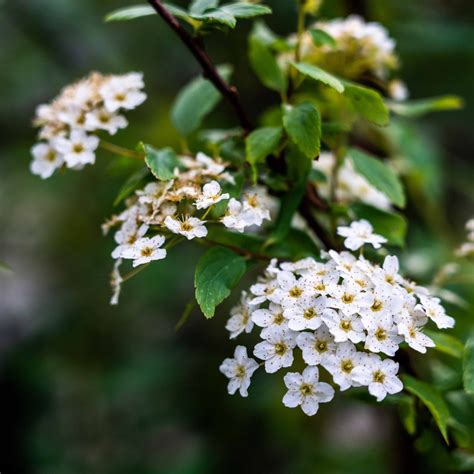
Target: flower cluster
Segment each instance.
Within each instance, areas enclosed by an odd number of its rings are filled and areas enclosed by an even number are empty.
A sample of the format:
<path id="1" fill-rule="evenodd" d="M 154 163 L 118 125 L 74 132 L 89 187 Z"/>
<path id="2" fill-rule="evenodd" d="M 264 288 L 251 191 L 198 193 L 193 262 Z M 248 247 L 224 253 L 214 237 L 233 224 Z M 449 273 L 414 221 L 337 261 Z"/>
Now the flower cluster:
<path id="1" fill-rule="evenodd" d="M 467 220 L 466 225 L 467 237 L 467 241 L 465 242 L 457 249 L 456 254 L 460 257 L 474 257 L 474 218 Z"/>
<path id="2" fill-rule="evenodd" d="M 363 19 L 355 14 L 343 19 L 339 18 L 328 21 L 317 22 L 313 27 L 328 33 L 335 41 L 335 45 L 331 44 L 316 45 L 310 33 L 305 33 L 302 38 L 301 45 L 301 56 L 303 62 L 317 65 L 337 75 L 354 80 L 360 79 L 369 76 L 385 82 L 390 76 L 392 72 L 398 68 L 398 59 L 395 53 L 395 42 L 389 35 L 386 29 L 380 24 L 373 22 L 366 23 Z M 388 95 L 396 100 L 403 100 L 407 98 L 407 90 L 403 82 L 399 80 L 394 80 L 387 83 Z"/>
<path id="3" fill-rule="evenodd" d="M 270 220 L 271 199 L 265 188 L 255 186 L 243 190 L 237 199 L 222 191 L 221 184 L 234 185 L 236 180 L 228 170 L 228 164 L 221 160 L 211 158 L 203 153 L 198 153 L 196 157 L 186 156 L 177 157 L 178 165 L 174 171 L 174 177 L 167 181 L 151 181 L 142 189 L 136 190 L 133 196 L 126 201 L 126 208 L 121 214 L 113 216 L 102 226 L 105 234 L 111 227 L 120 226 L 115 235 L 116 247 L 112 253 L 112 257 L 120 262 L 124 259 L 132 259 L 133 267 L 166 257 L 166 251 L 163 247 L 168 238 L 172 238 L 171 243 L 183 238 L 190 240 L 196 238 L 206 238 L 208 231 L 206 224 L 221 223 L 227 228 L 242 232 L 250 227 L 259 226 L 266 220 Z M 118 270 L 120 263 L 114 267 L 112 278 L 114 293 L 112 301 L 116 303 L 120 289 L 121 278 Z M 222 214 L 212 219 L 208 217 L 212 207 L 222 201 L 227 201 Z"/>
<path id="4" fill-rule="evenodd" d="M 48 104 L 42 104 L 36 109 L 35 125 L 40 127 L 39 136 L 41 142 L 34 145 L 31 151 L 33 158 L 30 168 L 33 173 L 44 179 L 50 177 L 55 170 L 63 166 L 73 169 L 81 169 L 87 164 L 93 164 L 95 160 L 95 151 L 100 142 L 94 132 L 105 131 L 112 135 L 129 124 L 119 110 L 132 110 L 146 100 L 146 94 L 141 91 L 144 86 L 142 73 L 133 72 L 122 75 L 103 75 L 95 72 L 77 82 L 64 88 L 58 97 Z"/>
<path id="5" fill-rule="evenodd" d="M 292 372 L 283 377 L 288 391 L 282 401 L 287 407 L 300 406 L 307 415 L 317 413 L 319 403 L 330 401 L 334 395 L 333 386 L 319 381 L 319 367 L 324 368 L 341 391 L 354 387 L 367 387 L 370 394 L 380 401 L 387 395 L 402 391 L 403 385 L 397 375 L 399 366 L 392 358 L 404 342 L 414 350 L 423 353 L 435 344 L 422 330 L 430 319 L 440 328 L 451 328 L 455 320 L 446 314 L 438 298 L 432 297 L 427 290 L 400 276 L 397 256 L 387 256 L 381 265 L 372 263 L 361 255 L 357 257 L 347 251 L 337 252 L 332 250 L 320 261 L 308 257 L 293 263 L 272 261 L 259 281 L 242 294 L 241 303 L 232 310 L 227 326 L 232 339 L 244 332 L 249 333 L 256 326 L 260 328 L 261 342 L 256 344 L 253 352 L 269 374 L 293 365 L 295 348 L 300 350 L 306 367 L 301 374 Z M 251 376 L 257 367 L 257 362 L 247 356 L 243 346 L 238 346 L 234 359 L 225 359 L 220 369 L 230 380 L 228 393 L 233 393 L 242 386 L 241 395 L 246 396 Z M 357 222 L 348 227 L 339 227 L 339 234 L 345 235 L 348 248 L 355 249 L 364 244 L 370 244 L 377 248 L 386 239 L 373 233 L 368 222 Z"/>
<path id="6" fill-rule="evenodd" d="M 335 197 L 338 202 L 349 203 L 356 201 L 360 201 L 364 203 L 387 211 L 391 206 L 389 199 L 381 192 L 374 187 L 362 176 L 355 171 L 350 157 L 346 156 L 342 164 L 337 170 L 337 174 L 335 182 Z M 330 185 L 336 164 L 336 159 L 333 153 L 329 152 L 322 152 L 317 160 L 313 161 L 313 168 L 323 174 L 326 178 L 325 182 L 318 183 L 318 190 L 322 197 L 329 200 L 331 191 Z"/>

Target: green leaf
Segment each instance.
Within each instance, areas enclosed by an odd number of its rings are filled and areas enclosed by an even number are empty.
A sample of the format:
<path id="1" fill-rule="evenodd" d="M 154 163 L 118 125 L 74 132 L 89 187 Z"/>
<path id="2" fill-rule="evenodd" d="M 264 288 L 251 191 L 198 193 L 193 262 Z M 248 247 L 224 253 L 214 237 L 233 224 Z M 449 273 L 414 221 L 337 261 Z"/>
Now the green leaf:
<path id="1" fill-rule="evenodd" d="M 286 105 L 284 107 L 283 123 L 286 131 L 292 140 L 305 155 L 312 160 L 318 156 L 320 151 L 321 129 L 321 122 L 318 110 L 310 102 L 305 102 L 296 106 Z"/>
<path id="2" fill-rule="evenodd" d="M 405 196 L 403 187 L 398 177 L 386 164 L 372 156 L 355 148 L 351 148 L 349 154 L 352 159 L 356 171 L 364 177 L 369 183 L 388 197 L 393 204 L 403 208 L 405 205 Z"/>
<path id="3" fill-rule="evenodd" d="M 400 417 L 403 425 L 409 434 L 411 435 L 415 434 L 416 430 L 416 416 L 415 399 L 410 396 L 402 396 L 398 404 L 399 408 Z"/>
<path id="4" fill-rule="evenodd" d="M 246 159 L 250 164 L 255 165 L 263 160 L 277 149 L 282 136 L 283 131 L 281 127 L 263 127 L 255 130 L 246 137 Z"/>
<path id="5" fill-rule="evenodd" d="M 433 349 L 438 350 L 438 351 L 449 355 L 453 357 L 461 359 L 463 356 L 464 347 L 461 341 L 455 337 L 444 333 L 432 330 L 425 330 L 424 333 L 433 340 L 436 345 Z"/>
<path id="6" fill-rule="evenodd" d="M 314 28 L 309 30 L 309 32 L 315 45 L 318 46 L 328 45 L 332 47 L 336 47 L 338 45 L 337 44 L 334 38 L 326 32 L 320 29 Z"/>
<path id="7" fill-rule="evenodd" d="M 439 392 L 433 387 L 427 383 L 414 378 L 408 375 L 403 375 L 402 380 L 407 391 L 418 397 L 431 413 L 446 443 L 449 444 L 447 433 L 447 423 L 449 416 L 449 410 L 444 400 Z"/>
<path id="8" fill-rule="evenodd" d="M 380 94 L 376 91 L 372 89 L 358 85 L 348 81 L 342 81 L 345 88 L 344 94 L 351 102 L 357 112 L 369 121 L 380 126 L 385 126 L 389 124 L 389 112 Z"/>
<path id="9" fill-rule="evenodd" d="M 287 87 L 287 81 L 283 72 L 280 68 L 275 57 L 268 46 L 255 35 L 252 35 L 249 40 L 249 57 L 252 68 L 263 85 L 270 89 L 280 92 L 284 92 Z"/>
<path id="10" fill-rule="evenodd" d="M 193 19 L 204 22 L 205 26 L 210 26 L 213 24 L 223 25 L 227 28 L 234 29 L 237 23 L 237 20 L 231 13 L 227 12 L 221 8 L 215 8 L 207 11 L 201 14 L 197 14 L 191 15 Z"/>
<path id="11" fill-rule="evenodd" d="M 255 4 L 239 2 L 237 3 L 223 5 L 220 9 L 232 15 L 238 19 L 246 19 L 268 14 L 272 14 L 272 10 L 267 6 Z"/>
<path id="12" fill-rule="evenodd" d="M 0 261 L 0 273 L 12 273 L 13 271 L 11 267 L 5 262 L 1 260 Z"/>
<path id="13" fill-rule="evenodd" d="M 204 254 L 200 259 L 196 268 L 194 284 L 196 289 L 195 293 L 196 299 L 202 311 L 207 318 L 213 318 L 216 306 L 229 296 L 233 287 L 239 282 L 246 270 L 246 263 L 245 259 L 230 250 L 223 247 L 213 247 Z"/>
<path id="14" fill-rule="evenodd" d="M 199 77 L 193 80 L 180 91 L 172 107 L 171 115 L 173 124 L 181 135 L 186 136 L 198 129 L 205 116 L 210 113 L 221 99 L 221 95 L 211 82 L 205 79 Z M 230 78 L 232 71 L 231 66 L 221 66 L 217 68 L 221 75 L 226 81 Z"/>
<path id="15" fill-rule="evenodd" d="M 189 8 L 189 12 L 191 15 L 198 14 L 198 15 L 204 13 L 207 9 L 216 8 L 218 4 L 218 0 L 194 0 L 190 6 Z"/>
<path id="16" fill-rule="evenodd" d="M 432 112 L 440 111 L 461 109 L 464 105 L 464 101 L 460 97 L 451 95 L 437 97 L 417 100 L 400 102 L 390 102 L 388 105 L 390 109 L 397 114 L 403 116 L 413 118 L 419 117 Z"/>
<path id="17" fill-rule="evenodd" d="M 174 169 L 180 165 L 174 150 L 170 148 L 165 148 L 158 150 L 149 145 L 141 143 L 139 146 L 141 150 L 145 153 L 145 162 L 152 173 L 158 180 L 167 181 L 173 179 L 174 175 Z"/>
<path id="18" fill-rule="evenodd" d="M 381 235 L 387 239 L 388 244 L 403 247 L 404 247 L 407 228 L 407 223 L 405 218 L 401 215 L 397 213 L 385 211 L 363 203 L 358 202 L 350 204 L 350 209 L 355 215 L 357 219 L 366 219 L 371 223 L 374 229 L 374 232 Z"/>
<path id="19" fill-rule="evenodd" d="M 464 388 L 467 393 L 474 394 L 474 336 L 471 336 L 466 343 L 464 350 L 463 357 L 463 380 Z"/>
<path id="20" fill-rule="evenodd" d="M 114 201 L 113 205 L 116 206 L 131 194 L 134 190 L 138 188 L 144 179 L 149 173 L 149 169 L 145 167 L 139 169 L 129 176 L 129 177 L 122 186 L 117 196 Z"/>
<path id="21" fill-rule="evenodd" d="M 156 14 L 154 8 L 149 5 L 144 4 L 142 5 L 137 5 L 121 8 L 113 11 L 108 14 L 104 18 L 106 22 L 119 21 L 125 21 L 133 19 Z"/>
<path id="22" fill-rule="evenodd" d="M 345 89 L 343 84 L 338 78 L 318 67 L 313 65 L 302 63 L 292 63 L 292 66 L 298 70 L 303 75 L 310 78 L 323 83 L 331 87 L 340 93 L 343 93 Z"/>
<path id="23" fill-rule="evenodd" d="M 273 258 L 286 259 L 294 261 L 310 256 L 320 259 L 320 250 L 316 244 L 308 234 L 307 232 L 297 229 L 291 228 L 284 239 L 269 246 L 264 252 Z"/>
<path id="24" fill-rule="evenodd" d="M 278 242 L 286 238 L 291 227 L 293 217 L 300 204 L 306 189 L 306 180 L 302 179 L 300 183 L 290 190 L 281 200 L 280 209 L 275 225 L 275 227 L 270 236 L 268 244 Z"/>

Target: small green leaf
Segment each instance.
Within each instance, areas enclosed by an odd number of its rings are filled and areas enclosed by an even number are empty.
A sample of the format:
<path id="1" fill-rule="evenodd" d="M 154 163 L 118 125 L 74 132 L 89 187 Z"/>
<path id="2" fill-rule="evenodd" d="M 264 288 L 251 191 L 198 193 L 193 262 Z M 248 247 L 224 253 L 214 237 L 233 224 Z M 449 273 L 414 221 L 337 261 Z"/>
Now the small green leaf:
<path id="1" fill-rule="evenodd" d="M 392 111 L 399 115 L 412 118 L 416 118 L 432 112 L 440 111 L 461 109 L 464 105 L 464 101 L 460 97 L 451 95 L 444 96 L 403 102 L 390 102 L 388 105 Z"/>
<path id="2" fill-rule="evenodd" d="M 106 22 L 119 21 L 125 21 L 133 19 L 156 14 L 154 8 L 149 5 L 144 4 L 142 5 L 137 5 L 121 8 L 113 11 L 108 14 L 104 18 Z"/>
<path id="3" fill-rule="evenodd" d="M 463 358 L 463 380 L 464 388 L 467 393 L 474 394 L 474 336 L 471 336 L 467 341 L 464 349 Z"/>
<path id="4" fill-rule="evenodd" d="M 376 91 L 372 89 L 358 85 L 348 81 L 342 81 L 345 88 L 344 94 L 351 102 L 356 111 L 365 118 L 376 125 L 385 126 L 389 124 L 389 112 L 380 94 Z"/>
<path id="5" fill-rule="evenodd" d="M 438 351 L 449 355 L 453 357 L 461 359 L 463 356 L 464 347 L 461 341 L 455 337 L 445 333 L 432 330 L 425 330 L 424 333 L 433 340 L 436 345 L 433 349 L 438 350 Z"/>
<path id="6" fill-rule="evenodd" d="M 283 72 L 280 68 L 275 57 L 268 46 L 255 35 L 252 35 L 249 40 L 249 57 L 252 68 L 262 83 L 264 85 L 268 88 L 280 92 L 284 92 L 287 87 L 287 81 Z"/>
<path id="7" fill-rule="evenodd" d="M 439 392 L 433 387 L 427 383 L 414 378 L 408 375 L 403 375 L 402 379 L 405 389 L 406 390 L 419 398 L 431 413 L 446 443 L 449 444 L 447 433 L 447 423 L 449 416 L 449 410 L 444 400 Z"/>
<path id="8" fill-rule="evenodd" d="M 116 206 L 126 198 L 136 189 L 139 187 L 143 180 L 149 173 L 149 169 L 145 167 L 139 169 L 129 176 L 129 177 L 122 186 L 117 196 L 114 201 L 114 206 Z"/>
<path id="9" fill-rule="evenodd" d="M 320 29 L 319 29 L 314 28 L 309 30 L 309 32 L 312 38 L 313 42 L 316 46 L 321 46 L 328 45 L 332 47 L 336 47 L 338 45 L 337 44 L 334 38 L 326 32 Z"/>
<path id="10" fill-rule="evenodd" d="M 152 173 L 158 180 L 167 181 L 173 179 L 174 175 L 174 171 L 180 164 L 177 158 L 177 156 L 174 150 L 170 148 L 165 148 L 158 150 L 147 144 L 140 143 L 139 147 L 145 154 L 145 162 Z"/>
<path id="11" fill-rule="evenodd" d="M 281 127 L 265 127 L 254 130 L 246 139 L 246 158 L 249 163 L 253 165 L 263 161 L 266 157 L 273 153 L 278 146 L 282 136 L 283 131 Z"/>
<path id="12" fill-rule="evenodd" d="M 345 89 L 343 84 L 338 78 L 318 67 L 313 65 L 302 63 L 292 63 L 292 66 L 298 70 L 302 74 L 312 79 L 323 83 L 331 87 L 340 93 L 343 93 Z"/>
<path id="13" fill-rule="evenodd" d="M 246 19 L 264 15 L 272 13 L 272 9 L 267 6 L 255 4 L 239 2 L 237 3 L 228 4 L 222 6 L 220 9 L 232 15 L 238 19 Z"/>
<path id="14" fill-rule="evenodd" d="M 219 2 L 218 0 L 194 0 L 190 6 L 189 9 L 189 13 L 193 15 L 196 14 L 198 15 L 204 13 L 207 9 L 216 8 Z"/>
<path id="15" fill-rule="evenodd" d="M 349 154 L 352 159 L 356 171 L 364 177 L 369 183 L 388 197 L 393 204 L 403 208 L 405 205 L 405 196 L 403 187 L 397 175 L 386 164 L 372 156 L 358 149 L 351 148 Z"/>
<path id="16" fill-rule="evenodd" d="M 199 261 L 196 268 L 194 284 L 196 289 L 195 293 L 196 299 L 202 311 L 207 318 L 212 318 L 215 312 L 215 308 L 230 295 L 232 289 L 240 280 L 246 270 L 246 263 L 245 259 L 228 249 L 223 247 L 213 247 L 204 254 Z"/>
<path id="17" fill-rule="evenodd" d="M 400 214 L 394 212 L 390 212 L 359 202 L 350 204 L 350 209 L 355 215 L 357 219 L 366 219 L 372 224 L 375 233 L 379 234 L 386 238 L 388 244 L 403 247 L 404 247 L 407 228 L 407 223 L 405 218 Z"/>
<path id="18" fill-rule="evenodd" d="M 283 123 L 286 131 L 292 140 L 305 155 L 312 160 L 318 156 L 320 151 L 321 129 L 321 122 L 318 110 L 310 102 L 305 102 L 296 106 L 286 105 L 284 107 Z"/>
<path id="19" fill-rule="evenodd" d="M 203 22 L 205 26 L 211 26 L 214 24 L 222 25 L 226 27 L 232 29 L 236 27 L 237 21 L 236 19 L 231 13 L 227 12 L 221 8 L 216 8 L 214 9 L 208 10 L 201 14 L 195 14 L 190 16 L 194 19 Z"/>
<path id="20" fill-rule="evenodd" d="M 205 116 L 210 113 L 221 99 L 221 95 L 211 82 L 203 78 L 198 77 L 185 86 L 178 95 L 172 107 L 171 115 L 173 124 L 181 135 L 186 136 L 198 129 Z M 226 80 L 230 78 L 232 70 L 230 66 L 220 66 L 218 70 L 221 76 Z"/>

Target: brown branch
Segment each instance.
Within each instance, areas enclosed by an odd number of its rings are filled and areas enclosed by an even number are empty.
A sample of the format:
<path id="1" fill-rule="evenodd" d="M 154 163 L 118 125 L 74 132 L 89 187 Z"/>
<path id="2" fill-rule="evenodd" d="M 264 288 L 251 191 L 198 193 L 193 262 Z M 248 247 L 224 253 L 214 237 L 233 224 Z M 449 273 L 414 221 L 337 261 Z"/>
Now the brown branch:
<path id="1" fill-rule="evenodd" d="M 227 100 L 233 108 L 243 129 L 247 133 L 253 128 L 251 123 L 246 114 L 241 103 L 239 94 L 235 86 L 230 85 L 221 77 L 212 61 L 202 47 L 199 40 L 190 35 L 182 26 L 178 21 L 164 6 L 161 0 L 148 0 L 150 4 L 175 33 L 179 36 L 183 43 L 185 44 L 201 66 L 203 72 L 203 76 L 211 82 L 216 88 Z"/>
<path id="2" fill-rule="evenodd" d="M 332 249 L 337 249 L 337 247 L 325 229 L 321 225 L 318 221 L 314 216 L 312 211 L 312 207 L 308 200 L 303 200 L 299 208 L 300 213 L 306 221 L 311 229 L 313 230 L 317 237 L 326 248 L 327 250 Z"/>

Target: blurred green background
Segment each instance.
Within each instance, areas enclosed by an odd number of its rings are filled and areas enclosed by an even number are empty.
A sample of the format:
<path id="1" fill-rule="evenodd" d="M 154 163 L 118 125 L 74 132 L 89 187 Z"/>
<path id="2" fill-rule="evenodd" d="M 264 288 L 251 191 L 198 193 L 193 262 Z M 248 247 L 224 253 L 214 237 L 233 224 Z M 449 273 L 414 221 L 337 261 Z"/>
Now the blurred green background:
<path id="1" fill-rule="evenodd" d="M 4 474 L 88 474 L 281 473 L 352 473 L 445 472 L 445 453 L 427 433 L 417 440 L 417 454 L 391 408 L 374 407 L 340 397 L 312 418 L 282 406 L 283 384 L 280 376 L 256 376 L 247 400 L 226 395 L 226 380 L 217 370 L 222 359 L 234 351 L 224 328 L 226 304 L 211 322 L 195 311 L 181 331 L 174 328 L 187 301 L 192 298 L 193 268 L 201 250 L 190 245 L 171 253 L 164 264 L 156 264 L 125 285 L 119 307 L 108 306 L 113 238 L 101 236 L 100 223 L 115 210 L 111 203 L 132 166 L 102 152 L 95 166 L 42 181 L 28 173 L 29 149 L 36 139 L 30 124 L 36 105 L 54 98 L 60 88 L 93 70 L 116 73 L 134 70 L 144 71 L 149 101 L 128 115 L 131 125 L 116 141 L 132 148 L 139 139 L 160 146 L 179 143 L 168 117 L 169 107 L 179 88 L 199 71 L 193 59 L 157 16 L 121 24 L 103 24 L 103 15 L 128 3 L 124 0 L 4 0 L 0 2 L 0 257 L 13 267 L 13 274 L 0 274 L 0 414 L 1 426 L 0 471 Z M 406 255 L 406 265 L 418 279 L 427 278 L 464 237 L 463 223 L 474 214 L 473 156 L 474 148 L 474 2 L 470 0 L 355 0 L 343 1 L 327 0 L 322 13 L 329 18 L 354 12 L 385 24 L 397 41 L 402 62 L 402 74 L 414 98 L 449 93 L 463 95 L 467 105 L 463 111 L 434 115 L 405 128 L 407 147 L 410 135 L 424 139 L 411 144 L 435 199 L 429 217 L 413 210 L 410 232 L 411 255 Z M 245 104 L 254 118 L 275 96 L 259 87 L 243 52 L 250 24 L 242 22 L 231 35 L 217 33 L 208 40 L 208 50 L 216 62 L 232 61 L 236 65 L 235 78 Z M 281 35 L 293 31 L 295 20 L 295 0 L 268 0 L 275 13 L 267 22 Z M 233 116 L 223 103 L 208 121 L 209 126 L 234 126 Z M 472 285 L 455 288 L 467 300 L 474 300 Z M 462 338 L 472 325 L 472 320 L 465 320 L 456 329 Z M 434 220 L 444 229 L 443 234 L 426 232 Z"/>

